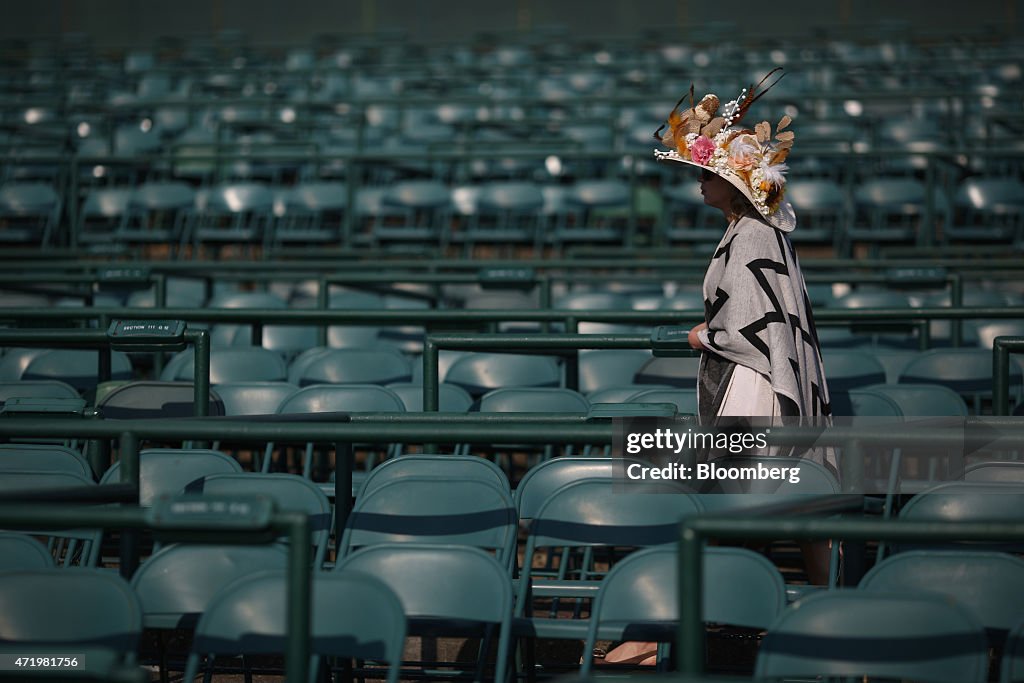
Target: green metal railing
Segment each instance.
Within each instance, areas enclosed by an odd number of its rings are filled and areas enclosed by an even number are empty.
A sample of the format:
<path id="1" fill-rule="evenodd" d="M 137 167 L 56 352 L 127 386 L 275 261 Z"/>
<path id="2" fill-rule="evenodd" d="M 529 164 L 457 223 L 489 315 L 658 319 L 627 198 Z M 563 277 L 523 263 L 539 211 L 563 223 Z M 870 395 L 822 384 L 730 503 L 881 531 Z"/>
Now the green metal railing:
<path id="1" fill-rule="evenodd" d="M 166 306 L 166 276 L 161 273 L 151 273 L 148 268 L 126 268 L 108 265 L 93 273 L 47 273 L 33 272 L 14 275 L 8 273 L 0 274 L 0 290 L 69 297 L 81 298 L 86 306 L 92 306 L 98 287 L 120 288 L 148 288 L 152 286 L 154 290 L 156 307 Z M 71 285 L 70 289 L 48 289 L 47 286 Z"/>
<path id="2" fill-rule="evenodd" d="M 0 329 L 0 346 L 59 348 L 98 348 L 98 382 L 108 381 L 111 376 L 111 348 L 118 343 L 103 330 L 32 330 Z M 210 339 L 207 330 L 184 329 L 183 341 L 194 348 L 193 402 L 195 417 L 203 417 L 209 414 L 210 378 Z M 119 437 L 120 457 L 121 461 L 120 480 L 123 485 L 130 486 L 136 502 L 140 488 L 140 474 L 138 454 L 139 442 L 135 435 L 127 430 L 121 433 L 109 435 L 106 439 Z M 136 548 L 137 540 L 132 534 L 126 534 L 121 541 L 122 565 L 126 571 L 133 571 L 137 557 Z M 90 464 L 97 473 L 109 466 L 110 455 L 109 442 L 103 441 L 95 448 L 91 448 Z M 53 423 L 53 419 L 48 415 L 42 424 Z M 97 424 L 101 421 L 88 421 Z"/>
<path id="3" fill-rule="evenodd" d="M 14 347 L 98 349 L 98 382 L 111 380 L 111 350 L 120 342 L 109 337 L 105 329 L 109 321 L 120 316 L 101 315 L 97 316 L 87 316 L 86 319 L 97 319 L 103 329 L 95 330 L 63 329 L 14 329 L 0 328 L 0 346 Z M 208 415 L 210 390 L 210 339 L 208 330 L 187 328 L 183 332 L 183 342 L 194 347 L 194 410 L 197 417 Z M 137 316 L 124 316 L 133 320 Z M 177 320 L 177 318 L 156 318 Z"/>
<path id="4" fill-rule="evenodd" d="M 374 413 L 365 415 L 351 414 L 347 422 L 315 420 L 274 421 L 219 417 L 200 419 L 79 420 L 63 417 L 41 420 L 17 417 L 0 418 L 0 437 L 47 438 L 119 439 L 122 466 L 121 481 L 132 485 L 137 492 L 139 484 L 138 445 L 141 439 L 160 439 L 171 441 L 206 441 L 298 443 L 331 443 L 337 445 L 335 488 L 336 528 L 343 528 L 350 510 L 354 458 L 350 443 L 419 443 L 430 442 L 489 443 L 500 442 L 533 444 L 556 443 L 612 444 L 612 420 L 587 421 L 586 416 L 550 416 L 520 414 L 498 417 L 478 415 L 433 415 L 429 417 L 403 414 Z M 557 428 L 539 434 L 536 426 L 539 419 Z"/>
<path id="5" fill-rule="evenodd" d="M 63 417 L 41 420 L 18 417 L 0 418 L 0 437 L 118 439 L 121 445 L 122 481 L 138 487 L 138 442 L 143 439 L 294 443 L 338 443 L 335 485 L 338 527 L 343 526 L 349 510 L 354 457 L 344 446 L 354 443 L 434 443 L 613 444 L 614 424 L 610 418 L 588 418 L 584 415 L 559 415 L 515 413 L 501 415 L 426 413 L 351 413 L 347 422 L 316 420 L 290 421 L 249 420 L 244 418 L 105 420 L 80 420 Z M 910 430 L 902 423 L 821 428 L 775 426 L 765 438 L 771 446 L 843 446 L 845 450 L 841 471 L 844 491 L 857 493 L 863 473 L 858 471 L 860 448 L 904 446 L 963 451 L 965 425 L 983 427 L 988 448 L 1018 448 L 1024 435 L 1024 422 L 1016 418 L 971 418 L 963 424 L 929 425 L 928 429 Z M 684 431 L 693 425 L 692 418 L 678 417 L 673 419 Z M 546 428 L 538 431 L 537 424 L 544 424 Z"/>
<path id="6" fill-rule="evenodd" d="M 306 683 L 309 664 L 310 640 L 312 539 L 308 516 L 292 511 L 273 511 L 266 527 L 255 525 L 244 528 L 212 518 L 200 523 L 192 521 L 186 526 L 176 526 L 174 530 L 197 534 L 189 542 L 232 543 L 268 543 L 283 535 L 288 537 L 285 664 L 285 672 L 287 683 Z M 0 503 L 0 528 L 36 531 L 75 528 L 95 528 L 137 531 L 147 529 L 157 531 L 166 527 L 154 521 L 149 511 L 137 508 L 121 508 L 117 509 L 46 504 Z"/>
<path id="7" fill-rule="evenodd" d="M 685 324 L 703 321 L 703 310 L 672 310 L 626 311 L 560 309 L 496 310 L 435 310 L 413 309 L 376 310 L 358 309 L 224 309 L 103 307 L 62 309 L 16 308 L 0 309 L 0 320 L 16 322 L 126 319 L 149 320 L 169 319 L 196 322 L 251 324 L 258 328 L 266 324 L 285 325 L 437 325 L 449 328 L 461 326 L 477 327 L 505 322 L 563 323 L 571 333 L 581 321 L 635 325 Z M 930 320 L 1024 319 L 1024 307 L 931 307 L 925 308 L 823 309 L 814 312 L 818 323 L 841 324 L 862 323 L 923 324 Z M 926 347 L 929 340 L 925 335 L 921 347 Z"/>
<path id="8" fill-rule="evenodd" d="M 702 617 L 703 563 L 703 548 L 707 539 L 740 540 L 774 540 L 778 539 L 868 541 L 1015 541 L 1024 540 L 1024 522 L 942 522 L 890 519 L 880 521 L 857 519 L 811 519 L 791 517 L 773 518 L 746 518 L 709 516 L 682 520 L 680 554 L 678 580 L 680 622 L 676 641 L 679 672 L 684 675 L 700 675 L 704 665 L 704 625 Z"/>
<path id="9" fill-rule="evenodd" d="M 1002 416 L 1009 415 L 1010 353 L 1024 353 L 1024 337 L 1000 336 L 993 341 L 993 414 Z"/>
<path id="10" fill-rule="evenodd" d="M 429 334 L 424 342 L 423 361 L 423 410 L 427 412 L 439 410 L 439 370 L 438 363 L 440 349 L 455 350 L 540 353 L 551 352 L 566 357 L 566 386 L 574 390 L 578 388 L 578 351 L 585 349 L 652 349 L 653 345 L 650 335 L 611 334 L 607 335 L 589 334 Z M 680 356 L 699 357 L 699 351 L 688 349 L 675 353 Z"/>

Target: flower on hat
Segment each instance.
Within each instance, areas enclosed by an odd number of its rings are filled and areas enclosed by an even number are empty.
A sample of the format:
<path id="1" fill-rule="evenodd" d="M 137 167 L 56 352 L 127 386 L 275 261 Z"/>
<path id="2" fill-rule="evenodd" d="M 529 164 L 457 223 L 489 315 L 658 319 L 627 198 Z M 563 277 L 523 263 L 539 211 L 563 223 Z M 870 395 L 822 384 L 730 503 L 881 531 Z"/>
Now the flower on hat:
<path id="1" fill-rule="evenodd" d="M 692 160 L 701 165 L 707 165 L 716 149 L 715 142 L 705 135 L 699 135 L 689 148 Z"/>
<path id="2" fill-rule="evenodd" d="M 747 134 L 743 134 L 734 138 L 728 147 L 728 158 L 727 163 L 730 168 L 736 171 L 750 171 L 763 160 L 756 138 Z"/>

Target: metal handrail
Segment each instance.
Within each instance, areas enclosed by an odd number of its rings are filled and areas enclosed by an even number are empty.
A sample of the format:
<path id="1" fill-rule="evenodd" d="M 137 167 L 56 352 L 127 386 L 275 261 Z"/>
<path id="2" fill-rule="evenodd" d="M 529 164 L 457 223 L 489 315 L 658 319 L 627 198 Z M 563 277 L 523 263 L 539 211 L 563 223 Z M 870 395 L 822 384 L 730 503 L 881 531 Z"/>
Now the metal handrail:
<path id="1" fill-rule="evenodd" d="M 1020 354 L 1024 352 L 1024 337 L 1018 336 L 998 336 L 993 343 L 993 414 L 1002 416 L 1009 415 L 1010 353 Z"/>

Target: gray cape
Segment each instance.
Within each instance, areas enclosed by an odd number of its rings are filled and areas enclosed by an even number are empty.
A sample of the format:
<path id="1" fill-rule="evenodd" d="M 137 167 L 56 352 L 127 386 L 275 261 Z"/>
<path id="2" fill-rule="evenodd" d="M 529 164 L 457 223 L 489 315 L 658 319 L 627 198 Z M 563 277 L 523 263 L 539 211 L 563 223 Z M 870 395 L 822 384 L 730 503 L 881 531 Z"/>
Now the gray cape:
<path id="1" fill-rule="evenodd" d="M 783 414 L 804 417 L 831 415 L 830 399 L 824 375 L 819 343 L 804 280 L 790 241 L 784 233 L 762 221 L 760 217 L 748 214 L 733 222 L 724 234 L 706 273 L 703 286 L 708 341 L 712 352 L 728 361 L 746 366 L 766 376 L 783 409 Z M 716 361 L 705 353 L 701 371 L 711 371 Z"/>

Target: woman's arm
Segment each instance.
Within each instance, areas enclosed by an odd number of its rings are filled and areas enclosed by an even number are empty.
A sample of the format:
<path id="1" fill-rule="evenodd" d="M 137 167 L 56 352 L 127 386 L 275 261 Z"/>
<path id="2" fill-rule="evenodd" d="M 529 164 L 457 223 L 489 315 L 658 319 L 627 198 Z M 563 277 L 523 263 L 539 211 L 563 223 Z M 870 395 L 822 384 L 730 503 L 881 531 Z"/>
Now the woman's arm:
<path id="1" fill-rule="evenodd" d="M 706 350 L 705 346 L 701 341 L 699 337 L 700 332 L 707 329 L 707 322 L 703 322 L 693 327 L 688 334 L 688 342 L 692 349 L 699 350 Z"/>

